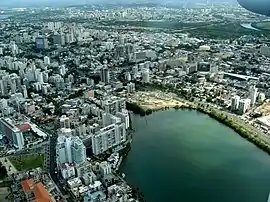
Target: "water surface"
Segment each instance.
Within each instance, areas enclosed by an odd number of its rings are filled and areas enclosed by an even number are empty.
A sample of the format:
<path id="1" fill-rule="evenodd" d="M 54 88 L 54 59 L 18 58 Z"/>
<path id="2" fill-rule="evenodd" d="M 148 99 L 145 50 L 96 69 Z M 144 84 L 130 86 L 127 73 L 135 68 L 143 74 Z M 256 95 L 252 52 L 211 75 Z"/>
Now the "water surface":
<path id="1" fill-rule="evenodd" d="M 208 116 L 195 111 L 181 110 L 178 111 L 170 110 L 169 111 L 157 112 L 145 118 L 137 116 L 133 116 L 133 126 L 136 130 L 132 144 L 132 149 L 120 168 L 126 175 L 126 180 L 135 187 L 139 187 L 143 193 L 147 202 L 259 202 L 266 202 L 270 188 L 270 156 L 265 153 L 241 137 L 229 128 L 219 123 Z"/>

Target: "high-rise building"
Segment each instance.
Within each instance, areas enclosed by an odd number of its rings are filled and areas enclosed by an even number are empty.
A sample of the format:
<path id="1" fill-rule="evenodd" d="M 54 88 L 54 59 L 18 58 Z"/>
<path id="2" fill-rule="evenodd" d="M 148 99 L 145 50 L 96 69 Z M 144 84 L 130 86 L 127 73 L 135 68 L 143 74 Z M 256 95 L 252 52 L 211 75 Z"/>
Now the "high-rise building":
<path id="1" fill-rule="evenodd" d="M 243 99 L 239 101 L 239 105 L 238 110 L 239 114 L 245 114 L 248 110 L 250 108 L 251 100 L 249 99 Z"/>
<path id="2" fill-rule="evenodd" d="M 62 115 L 59 120 L 60 126 L 60 128 L 70 128 L 71 127 L 71 123 L 70 118 L 65 115 Z"/>
<path id="3" fill-rule="evenodd" d="M 24 98 L 28 98 L 28 94 L 26 85 L 22 85 L 21 88 L 22 93 Z"/>
<path id="4" fill-rule="evenodd" d="M 63 34 L 56 34 L 58 35 L 54 35 L 53 38 L 53 43 L 56 44 L 61 45 L 65 45 L 65 35 Z"/>
<path id="5" fill-rule="evenodd" d="M 102 68 L 100 74 L 101 82 L 105 82 L 103 83 L 108 84 L 110 81 L 110 72 L 108 68 L 106 67 L 104 68 Z"/>
<path id="6" fill-rule="evenodd" d="M 36 48 L 39 49 L 47 49 L 48 47 L 48 39 L 47 38 L 42 36 L 38 36 L 38 38 L 37 36 L 35 40 L 36 44 Z"/>
<path id="7" fill-rule="evenodd" d="M 0 102 L 0 110 L 3 112 L 8 106 L 8 104 L 7 99 L 1 99 Z"/>
<path id="8" fill-rule="evenodd" d="M 126 141 L 126 127 L 124 123 L 120 123 L 122 124 L 112 124 L 108 126 L 101 129 L 97 133 L 93 134 L 92 139 L 92 150 L 95 155 L 98 155 L 106 151 L 111 148 L 113 148 L 117 146 Z"/>
<path id="9" fill-rule="evenodd" d="M 44 63 L 45 65 L 49 65 L 50 63 L 50 58 L 47 56 L 45 56 L 44 59 Z"/>
<path id="10" fill-rule="evenodd" d="M 130 125 L 130 122 L 128 110 L 122 110 L 121 112 L 117 112 L 116 115 L 118 117 L 120 117 L 122 122 L 125 123 L 126 129 L 128 129 Z"/>
<path id="11" fill-rule="evenodd" d="M 77 164 L 80 164 L 85 162 L 86 160 L 86 148 L 82 141 L 81 140 L 77 135 L 76 137 L 72 137 L 71 152 L 72 157 L 72 161 Z"/>
<path id="12" fill-rule="evenodd" d="M 19 150 L 24 148 L 24 138 L 22 132 L 12 123 L 11 119 L 7 118 L 5 118 L 0 119 L 0 132 L 1 132 L 3 136 L 7 137 L 12 145 L 18 149 L 20 149 Z"/>
<path id="13" fill-rule="evenodd" d="M 106 161 L 104 161 L 100 163 L 99 166 L 101 174 L 104 176 L 108 175 L 112 173 L 111 164 Z"/>
<path id="14" fill-rule="evenodd" d="M 121 111 L 122 109 L 126 109 L 126 102 L 125 98 L 119 98 L 121 99 L 111 100 L 106 100 L 106 102 L 104 104 L 104 108 L 105 112 L 115 115 L 116 113 Z"/>
<path id="15" fill-rule="evenodd" d="M 254 105 L 256 102 L 257 97 L 258 93 L 258 89 L 254 86 L 256 85 L 254 85 L 250 87 L 249 91 L 251 103 L 251 105 Z"/>
<path id="16" fill-rule="evenodd" d="M 144 69 L 142 72 L 142 82 L 147 83 L 151 82 L 150 81 L 149 70 L 148 69 Z"/>
<path id="17" fill-rule="evenodd" d="M 127 92 L 129 93 L 133 93 L 135 90 L 135 84 L 133 83 L 128 83 L 127 86 Z"/>
<path id="18" fill-rule="evenodd" d="M 86 160 L 86 148 L 83 143 L 81 139 L 77 136 L 73 137 L 59 136 L 57 140 L 56 150 L 57 164 L 59 166 L 64 163 L 71 163 L 80 164 L 85 162 Z"/>
<path id="19" fill-rule="evenodd" d="M 237 95 L 233 97 L 231 101 L 231 110 L 233 111 L 237 111 L 239 106 L 240 96 L 237 96 Z"/>
<path id="20" fill-rule="evenodd" d="M 132 69 L 133 78 L 136 78 L 138 74 L 138 66 L 136 65 L 137 66 L 133 66 Z"/>

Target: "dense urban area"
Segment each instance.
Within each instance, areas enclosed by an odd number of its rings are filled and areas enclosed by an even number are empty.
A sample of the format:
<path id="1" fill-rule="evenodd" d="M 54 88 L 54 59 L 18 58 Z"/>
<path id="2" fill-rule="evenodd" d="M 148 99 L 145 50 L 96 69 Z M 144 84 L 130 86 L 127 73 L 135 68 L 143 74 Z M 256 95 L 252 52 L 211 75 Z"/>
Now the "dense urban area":
<path id="1" fill-rule="evenodd" d="M 135 132 L 132 126 L 132 114 L 144 116 L 158 110 L 173 108 L 195 109 L 207 114 L 230 127 L 265 151 L 270 153 L 270 92 L 269 88 L 270 72 L 270 32 L 267 28 L 267 18 L 247 11 L 237 5 L 223 4 L 199 4 L 192 7 L 183 4 L 181 8 L 148 4 L 133 4 L 128 6 L 119 5 L 101 6 L 75 6 L 61 7 L 1 9 L 0 21 L 0 109 L 1 113 L 0 126 L 1 142 L 0 157 L 0 201 L 85 201 L 96 202 L 101 201 L 120 202 L 145 201 L 144 197 L 140 190 L 125 181 L 125 174 L 119 171 L 120 164 L 132 147 L 132 138 Z"/>

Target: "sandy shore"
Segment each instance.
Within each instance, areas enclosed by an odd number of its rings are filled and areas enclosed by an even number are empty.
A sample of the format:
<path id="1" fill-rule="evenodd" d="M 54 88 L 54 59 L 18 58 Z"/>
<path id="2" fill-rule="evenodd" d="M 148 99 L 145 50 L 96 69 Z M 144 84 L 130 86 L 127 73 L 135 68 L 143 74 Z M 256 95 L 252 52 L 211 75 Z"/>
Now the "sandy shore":
<path id="1" fill-rule="evenodd" d="M 148 92 L 139 91 L 131 98 L 144 109 L 146 110 L 148 109 L 153 110 L 157 110 L 161 109 L 177 107 L 186 106 L 187 104 L 179 99 L 177 99 L 176 95 L 171 93 L 165 93 L 160 91 L 156 91 Z"/>

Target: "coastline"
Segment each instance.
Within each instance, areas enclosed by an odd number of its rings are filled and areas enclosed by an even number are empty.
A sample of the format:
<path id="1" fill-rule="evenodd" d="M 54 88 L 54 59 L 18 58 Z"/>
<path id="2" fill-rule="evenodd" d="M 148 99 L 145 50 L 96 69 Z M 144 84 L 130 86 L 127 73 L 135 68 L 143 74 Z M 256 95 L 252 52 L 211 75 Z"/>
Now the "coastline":
<path id="1" fill-rule="evenodd" d="M 171 107 L 165 106 L 161 108 L 146 109 L 142 107 L 137 103 L 127 103 L 127 109 L 131 111 L 135 114 L 142 116 L 150 115 L 152 113 L 158 111 L 170 109 L 183 109 L 196 110 L 207 115 L 221 123 L 232 129 L 242 137 L 246 139 L 250 142 L 270 155 L 270 139 L 266 142 L 261 134 L 256 134 L 252 131 L 240 123 L 237 123 L 237 121 L 232 119 L 232 118 L 225 114 L 216 110 L 206 107 L 206 104 L 197 105 L 193 103 L 190 103 L 183 105 L 169 106 Z"/>

